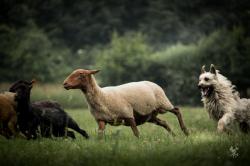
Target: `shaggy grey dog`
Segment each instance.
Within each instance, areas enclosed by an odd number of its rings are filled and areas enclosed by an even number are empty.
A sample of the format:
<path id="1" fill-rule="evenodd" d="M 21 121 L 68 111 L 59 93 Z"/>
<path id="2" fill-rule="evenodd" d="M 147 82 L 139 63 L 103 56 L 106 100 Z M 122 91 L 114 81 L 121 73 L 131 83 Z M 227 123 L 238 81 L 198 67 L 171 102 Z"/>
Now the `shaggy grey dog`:
<path id="1" fill-rule="evenodd" d="M 205 66 L 202 67 L 198 85 L 201 91 L 202 99 L 205 108 L 209 114 L 210 118 L 211 118 L 218 122 L 217 129 L 218 132 L 230 132 L 233 122 L 237 122 L 242 132 L 246 133 L 249 132 L 250 126 L 250 99 L 240 98 L 238 91 L 235 90 L 235 87 L 227 78 L 220 74 L 218 70 L 216 70 L 213 64 L 211 64 L 209 73 L 205 71 Z"/>

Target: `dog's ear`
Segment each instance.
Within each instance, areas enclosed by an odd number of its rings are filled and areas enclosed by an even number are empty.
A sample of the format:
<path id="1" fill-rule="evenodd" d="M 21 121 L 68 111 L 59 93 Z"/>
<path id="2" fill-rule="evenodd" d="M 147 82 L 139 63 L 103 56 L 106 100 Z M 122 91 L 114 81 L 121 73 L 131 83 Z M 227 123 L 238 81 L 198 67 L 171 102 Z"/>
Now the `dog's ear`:
<path id="1" fill-rule="evenodd" d="M 210 66 L 210 73 L 217 75 L 216 74 L 216 70 L 214 65 L 212 63 Z"/>
<path id="2" fill-rule="evenodd" d="M 205 67 L 205 65 L 203 65 L 201 69 L 201 74 L 205 73 L 206 72 Z"/>

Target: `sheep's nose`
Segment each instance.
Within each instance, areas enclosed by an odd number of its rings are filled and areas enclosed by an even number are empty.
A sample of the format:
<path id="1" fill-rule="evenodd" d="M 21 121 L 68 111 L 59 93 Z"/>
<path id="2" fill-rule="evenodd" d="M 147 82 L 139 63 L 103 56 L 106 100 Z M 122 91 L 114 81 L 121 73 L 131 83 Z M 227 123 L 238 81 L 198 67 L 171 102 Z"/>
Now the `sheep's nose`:
<path id="1" fill-rule="evenodd" d="M 65 82 L 64 81 L 63 86 L 67 86 L 68 84 L 69 83 Z"/>

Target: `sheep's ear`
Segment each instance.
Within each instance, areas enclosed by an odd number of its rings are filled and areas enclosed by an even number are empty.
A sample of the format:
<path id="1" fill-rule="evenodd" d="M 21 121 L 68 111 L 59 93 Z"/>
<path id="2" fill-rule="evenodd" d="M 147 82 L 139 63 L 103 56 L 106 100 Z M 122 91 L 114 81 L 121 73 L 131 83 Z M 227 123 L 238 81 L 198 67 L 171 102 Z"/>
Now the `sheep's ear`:
<path id="1" fill-rule="evenodd" d="M 89 74 L 95 74 L 99 72 L 101 70 L 89 70 Z"/>
<path id="2" fill-rule="evenodd" d="M 214 65 L 212 63 L 210 66 L 210 73 L 217 75 L 216 74 L 216 70 Z"/>
<path id="3" fill-rule="evenodd" d="M 36 79 L 32 79 L 30 83 L 30 86 L 32 86 L 38 81 Z"/>
<path id="4" fill-rule="evenodd" d="M 201 69 L 201 74 L 205 73 L 206 72 L 205 67 L 205 65 L 203 65 Z"/>

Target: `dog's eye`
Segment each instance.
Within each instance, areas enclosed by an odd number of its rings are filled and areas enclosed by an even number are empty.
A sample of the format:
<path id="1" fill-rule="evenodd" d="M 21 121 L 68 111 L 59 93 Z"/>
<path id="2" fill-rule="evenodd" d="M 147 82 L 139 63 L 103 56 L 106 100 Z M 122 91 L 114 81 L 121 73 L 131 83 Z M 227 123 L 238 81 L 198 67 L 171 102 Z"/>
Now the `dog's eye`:
<path id="1" fill-rule="evenodd" d="M 209 81 L 209 78 L 205 77 L 205 79 L 204 77 L 205 81 Z"/>

